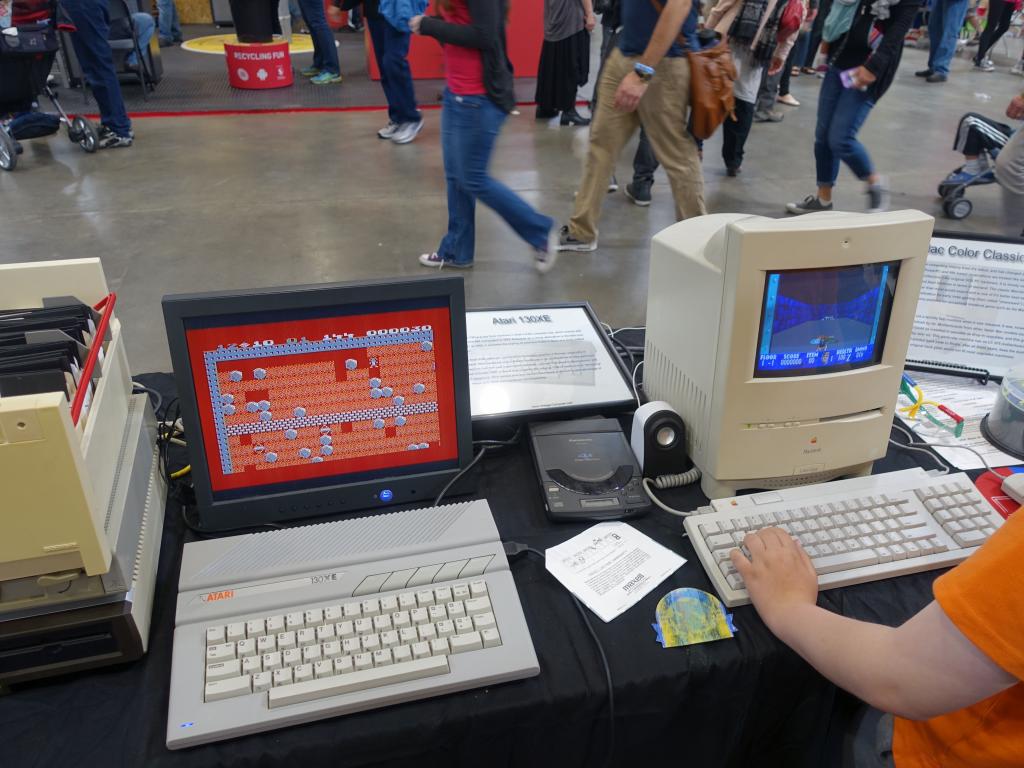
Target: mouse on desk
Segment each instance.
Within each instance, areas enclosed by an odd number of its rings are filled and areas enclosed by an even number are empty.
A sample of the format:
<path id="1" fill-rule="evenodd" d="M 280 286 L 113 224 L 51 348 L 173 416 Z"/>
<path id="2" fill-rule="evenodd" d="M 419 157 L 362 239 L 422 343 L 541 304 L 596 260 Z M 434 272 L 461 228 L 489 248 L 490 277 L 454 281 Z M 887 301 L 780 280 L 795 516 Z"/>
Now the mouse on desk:
<path id="1" fill-rule="evenodd" d="M 1012 473 L 1003 480 L 1001 487 L 1003 492 L 1019 504 L 1024 505 L 1024 473 Z"/>

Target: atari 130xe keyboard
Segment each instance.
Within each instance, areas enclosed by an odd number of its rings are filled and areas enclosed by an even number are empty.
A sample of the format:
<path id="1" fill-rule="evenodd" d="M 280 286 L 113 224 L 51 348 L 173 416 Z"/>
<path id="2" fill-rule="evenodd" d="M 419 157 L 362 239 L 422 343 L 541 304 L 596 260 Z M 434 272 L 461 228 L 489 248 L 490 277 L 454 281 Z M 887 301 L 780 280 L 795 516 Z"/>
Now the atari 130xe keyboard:
<path id="1" fill-rule="evenodd" d="M 732 607 L 750 603 L 749 596 L 729 557 L 730 550 L 740 546 L 747 532 L 773 526 L 781 527 L 801 542 L 817 572 L 819 589 L 828 589 L 956 565 L 973 553 L 1003 522 L 1002 517 L 990 506 L 964 473 L 932 476 L 920 468 L 712 501 L 710 511 L 692 515 L 685 520 L 685 529 L 709 578 L 726 605 Z"/>
<path id="2" fill-rule="evenodd" d="M 537 675 L 540 669 L 513 579 L 487 501 L 477 501 L 185 544 L 182 562 L 172 660 L 167 747 L 179 748 L 339 715 Z"/>

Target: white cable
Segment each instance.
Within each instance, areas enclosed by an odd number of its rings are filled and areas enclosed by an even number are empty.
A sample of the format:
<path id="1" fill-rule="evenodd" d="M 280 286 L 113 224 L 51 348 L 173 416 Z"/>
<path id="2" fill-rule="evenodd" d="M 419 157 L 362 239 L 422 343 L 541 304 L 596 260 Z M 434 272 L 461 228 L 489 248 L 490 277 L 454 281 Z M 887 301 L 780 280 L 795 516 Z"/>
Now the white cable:
<path id="1" fill-rule="evenodd" d="M 673 487 L 694 482 L 700 477 L 700 472 L 697 468 L 693 468 L 689 472 L 676 475 L 672 475 L 664 476 L 653 482 L 650 478 L 642 478 L 642 484 L 647 495 L 654 504 L 664 511 L 679 517 L 687 517 L 697 512 L 697 510 L 689 511 L 678 510 L 668 506 L 658 499 L 653 492 L 651 486 L 666 478 L 673 479 L 693 477 L 687 482 L 681 482 L 675 485 L 670 485 L 666 484 L 664 487 Z M 657 487 L 661 488 L 663 486 L 659 485 Z"/>
<path id="2" fill-rule="evenodd" d="M 633 369 L 631 380 L 633 393 L 637 403 L 638 407 L 642 405 L 638 391 L 637 378 L 637 374 L 640 368 L 644 365 L 644 361 L 640 360 Z"/>
<path id="3" fill-rule="evenodd" d="M 654 479 L 654 484 L 657 489 L 662 490 L 690 485 L 700 479 L 701 475 L 701 471 L 696 467 L 692 467 L 691 469 L 683 473 L 664 475 L 658 477 Z"/>
<path id="4" fill-rule="evenodd" d="M 934 451 L 927 449 L 941 448 L 965 450 L 973 454 L 979 459 L 986 469 L 987 473 L 990 473 L 1002 482 L 1005 478 L 994 470 L 985 457 L 978 451 L 966 445 L 930 443 L 923 441 L 918 442 L 913 440 L 911 435 L 919 437 L 918 433 L 904 428 L 894 422 L 894 427 L 900 431 L 912 441 L 908 444 L 903 444 L 890 439 L 891 444 L 903 449 L 927 453 L 947 469 L 943 474 L 947 474 L 954 468 L 946 462 Z"/>
<path id="5" fill-rule="evenodd" d="M 624 327 L 616 329 L 610 332 L 609 336 L 610 335 L 613 337 L 622 332 L 627 331 L 645 331 L 647 327 L 643 326 L 639 327 Z"/>

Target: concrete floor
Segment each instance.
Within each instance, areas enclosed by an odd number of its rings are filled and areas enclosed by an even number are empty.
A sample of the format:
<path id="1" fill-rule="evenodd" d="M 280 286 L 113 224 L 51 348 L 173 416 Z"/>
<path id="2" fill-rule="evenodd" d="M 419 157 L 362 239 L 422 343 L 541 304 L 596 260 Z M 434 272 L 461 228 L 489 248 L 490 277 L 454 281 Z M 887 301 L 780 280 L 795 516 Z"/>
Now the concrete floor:
<path id="1" fill-rule="evenodd" d="M 170 370 L 159 301 L 167 293 L 423 274 L 415 256 L 435 248 L 447 221 L 437 111 L 429 111 L 424 131 L 415 143 L 399 147 L 375 138 L 382 113 L 303 114 L 137 119 L 135 147 L 87 156 L 63 137 L 29 143 L 16 173 L 0 173 L 0 263 L 99 255 L 118 298 L 133 372 Z M 645 313 L 649 237 L 674 221 L 668 184 L 659 172 L 651 208 L 636 208 L 621 194 L 609 195 L 601 223 L 601 247 L 595 254 L 564 254 L 552 274 L 540 276 L 533 269 L 527 248 L 488 209 L 479 211 L 477 267 L 464 273 L 469 306 L 589 300 L 602 320 L 616 326 L 642 324 Z M 897 82 L 873 113 L 861 135 L 879 168 L 891 177 L 894 207 L 916 208 L 938 215 L 935 185 L 958 161 L 951 148 L 958 116 L 972 109 L 998 118 L 1024 82 L 1005 73 L 1021 43 L 1013 39 L 1008 55 L 997 48 L 998 73 L 970 72 L 967 61 L 958 61 L 948 85 L 926 85 L 911 74 L 924 64 L 924 52 L 907 51 Z M 789 110 L 784 124 L 754 126 L 741 178 L 725 178 L 718 136 L 705 147 L 706 198 L 711 212 L 735 211 L 779 216 L 785 203 L 813 192 L 812 142 L 818 79 L 805 76 L 794 80 L 793 92 L 804 106 Z M 569 215 L 588 132 L 535 122 L 529 109 L 507 123 L 494 158 L 492 172 L 542 210 L 562 221 Z M 987 187 L 970 193 L 976 212 L 964 222 L 938 221 L 940 228 L 997 232 L 998 189 Z M 839 208 L 859 211 L 865 205 L 859 184 L 843 169 L 836 197 Z M 631 151 L 620 159 L 618 178 L 628 180 Z"/>

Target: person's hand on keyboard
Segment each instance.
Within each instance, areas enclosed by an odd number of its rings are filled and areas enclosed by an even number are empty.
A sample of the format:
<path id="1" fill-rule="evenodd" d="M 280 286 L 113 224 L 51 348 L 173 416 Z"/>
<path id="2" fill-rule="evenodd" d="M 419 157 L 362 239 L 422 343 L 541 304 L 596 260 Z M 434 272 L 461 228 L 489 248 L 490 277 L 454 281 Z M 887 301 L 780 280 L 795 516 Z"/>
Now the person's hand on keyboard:
<path id="1" fill-rule="evenodd" d="M 809 557 L 798 541 L 781 529 L 773 527 L 747 534 L 743 541 L 744 547 L 749 553 L 749 558 L 737 548 L 730 551 L 730 558 L 743 580 L 752 602 L 763 620 L 773 632 L 786 613 L 793 607 L 815 604 L 818 590 L 817 575 Z"/>

